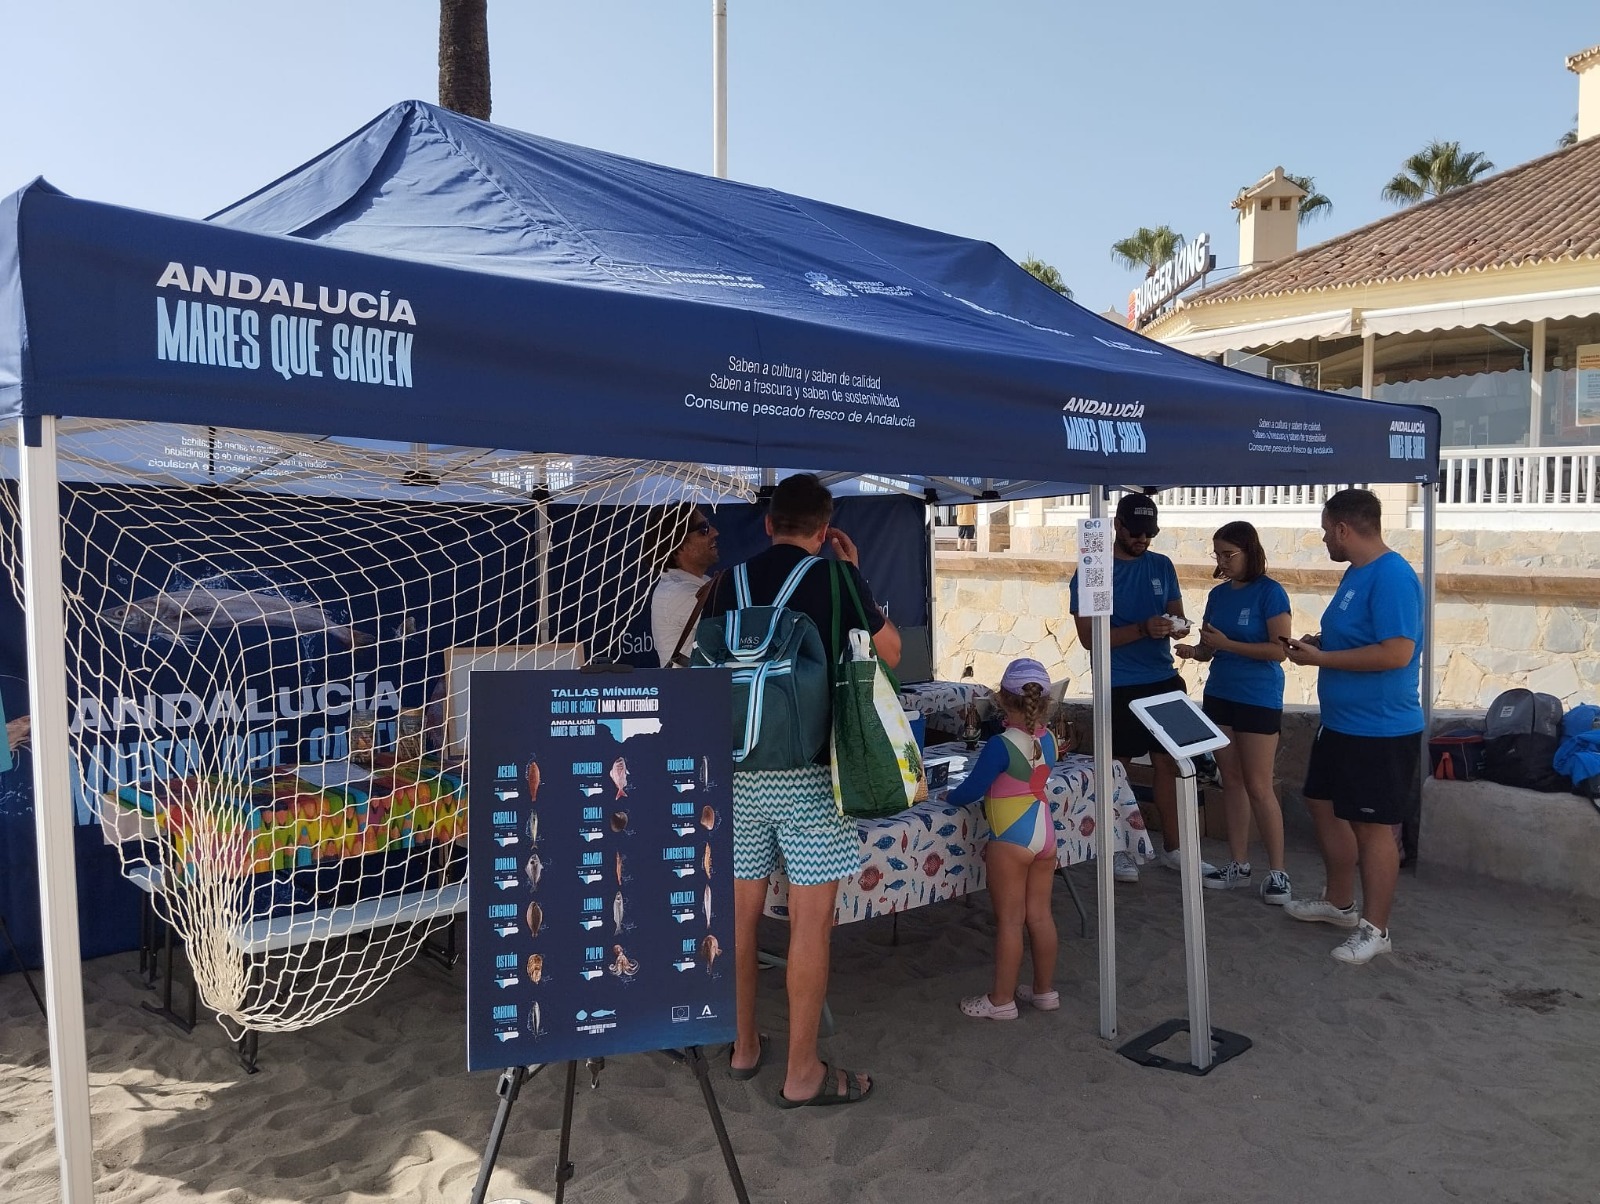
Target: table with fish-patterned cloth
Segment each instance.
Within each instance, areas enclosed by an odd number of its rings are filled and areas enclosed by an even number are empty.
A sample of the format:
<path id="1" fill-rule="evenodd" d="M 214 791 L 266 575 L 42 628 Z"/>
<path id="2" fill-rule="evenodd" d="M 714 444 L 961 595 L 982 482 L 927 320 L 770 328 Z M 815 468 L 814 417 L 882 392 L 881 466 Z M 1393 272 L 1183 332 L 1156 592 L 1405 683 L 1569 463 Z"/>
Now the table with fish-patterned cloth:
<path id="1" fill-rule="evenodd" d="M 902 708 L 924 714 L 930 728 L 943 732 L 958 733 L 962 730 L 965 710 L 969 704 L 974 704 L 980 722 L 999 718 L 999 713 L 991 688 L 971 680 L 958 681 L 934 681 L 901 687 L 900 697 Z"/>
<path id="2" fill-rule="evenodd" d="M 841 924 L 920 907 L 983 889 L 986 879 L 983 851 L 990 837 L 981 801 L 961 806 L 938 797 L 891 816 L 856 821 L 864 863 L 854 876 L 841 882 L 834 918 Z M 1046 785 L 1055 829 L 1057 865 L 1066 866 L 1094 859 L 1098 808 L 1095 800 L 1092 757 L 1070 756 L 1057 763 Z M 1137 861 L 1147 861 L 1156 855 L 1121 764 L 1113 763 L 1114 851 L 1130 853 Z M 773 878 L 765 907 L 766 915 L 787 918 L 788 880 L 780 870 Z M 924 753 L 929 761 L 948 756 L 977 759 L 960 744 L 930 746 Z"/>

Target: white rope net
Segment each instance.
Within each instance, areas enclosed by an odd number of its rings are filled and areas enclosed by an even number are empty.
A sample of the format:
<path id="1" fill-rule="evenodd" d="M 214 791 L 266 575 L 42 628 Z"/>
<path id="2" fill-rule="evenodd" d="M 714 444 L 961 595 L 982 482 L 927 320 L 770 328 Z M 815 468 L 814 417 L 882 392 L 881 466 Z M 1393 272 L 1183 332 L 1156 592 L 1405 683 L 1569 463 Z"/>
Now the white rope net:
<path id="1" fill-rule="evenodd" d="M 74 423 L 60 424 L 67 688 L 78 822 L 97 823 L 185 945 L 201 997 L 230 1030 L 284 1031 L 316 1024 L 368 998 L 465 904 L 467 682 L 473 668 L 575 668 L 594 658 L 617 658 L 695 504 L 754 497 L 755 473 L 684 464 L 326 440 L 195 427 Z M 13 436 L 1 549 L 20 600 L 22 570 Z"/>

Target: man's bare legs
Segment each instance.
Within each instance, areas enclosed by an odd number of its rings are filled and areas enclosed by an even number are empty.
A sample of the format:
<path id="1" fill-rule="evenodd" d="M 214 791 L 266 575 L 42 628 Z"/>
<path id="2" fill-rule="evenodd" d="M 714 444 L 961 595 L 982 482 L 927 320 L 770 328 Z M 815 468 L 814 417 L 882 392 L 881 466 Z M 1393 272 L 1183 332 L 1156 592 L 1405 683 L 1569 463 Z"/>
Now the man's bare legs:
<path id="1" fill-rule="evenodd" d="M 815 1095 L 822 1085 L 823 1065 L 816 1051 L 821 1010 L 825 1001 L 829 972 L 831 938 L 838 885 L 837 881 L 811 886 L 789 885 L 790 932 L 786 983 L 789 1008 L 789 1047 L 783 1095 L 792 1100 L 803 1100 Z M 848 1089 L 843 1070 L 834 1088 L 842 1094 Z M 872 1085 L 867 1074 L 856 1075 L 863 1091 Z"/>
<path id="2" fill-rule="evenodd" d="M 756 1020 L 758 973 L 758 927 L 768 891 L 768 879 L 734 879 L 735 918 L 736 1037 L 729 1064 L 736 1069 L 748 1069 L 756 1064 L 760 1056 L 759 1033 Z"/>

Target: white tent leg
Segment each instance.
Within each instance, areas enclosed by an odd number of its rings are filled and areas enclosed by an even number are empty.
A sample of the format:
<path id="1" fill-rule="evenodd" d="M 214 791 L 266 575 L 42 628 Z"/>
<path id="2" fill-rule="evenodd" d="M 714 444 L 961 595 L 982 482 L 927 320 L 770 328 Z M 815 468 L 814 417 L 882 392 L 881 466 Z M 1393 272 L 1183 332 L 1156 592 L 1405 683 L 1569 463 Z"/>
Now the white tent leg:
<path id="1" fill-rule="evenodd" d="M 1098 901 L 1100 1035 L 1109 1041 L 1117 1037 L 1115 922 L 1113 863 L 1114 852 L 1113 825 L 1114 765 L 1111 750 L 1110 615 L 1091 618 L 1093 636 L 1091 658 L 1094 775 L 1098 815 L 1096 831 L 1096 854 Z M 1105 491 L 1096 485 L 1090 489 L 1090 518 L 1105 518 Z"/>
<path id="2" fill-rule="evenodd" d="M 19 421 L 21 507 L 38 872 L 55 1123 L 63 1204 L 83 1204 L 93 1199 L 92 1140 L 79 931 L 73 809 L 69 760 L 64 618 L 55 418 L 47 416 Z"/>
<path id="3" fill-rule="evenodd" d="M 1424 723 L 1420 756 L 1421 774 L 1429 773 L 1429 742 L 1431 733 L 1435 694 L 1433 671 L 1435 662 L 1436 549 L 1436 510 L 1438 491 L 1438 483 L 1428 482 L 1421 486 L 1423 498 L 1423 603 L 1423 642 L 1419 688 Z M 1420 860 L 1420 833 L 1421 815 L 1419 810 L 1416 821 L 1417 856 Z"/>

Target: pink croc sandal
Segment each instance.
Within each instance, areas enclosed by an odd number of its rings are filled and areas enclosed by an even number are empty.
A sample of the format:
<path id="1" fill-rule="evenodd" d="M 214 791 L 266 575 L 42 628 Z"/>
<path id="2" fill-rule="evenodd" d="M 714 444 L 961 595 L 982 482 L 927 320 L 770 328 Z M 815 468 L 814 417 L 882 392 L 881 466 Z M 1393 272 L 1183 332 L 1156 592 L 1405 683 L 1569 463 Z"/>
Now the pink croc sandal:
<path id="1" fill-rule="evenodd" d="M 1018 1019 L 1018 1010 L 1015 1000 L 1003 1006 L 995 1006 L 990 1000 L 987 993 L 961 999 L 960 1008 L 965 1015 L 974 1018 L 1008 1021 Z"/>

